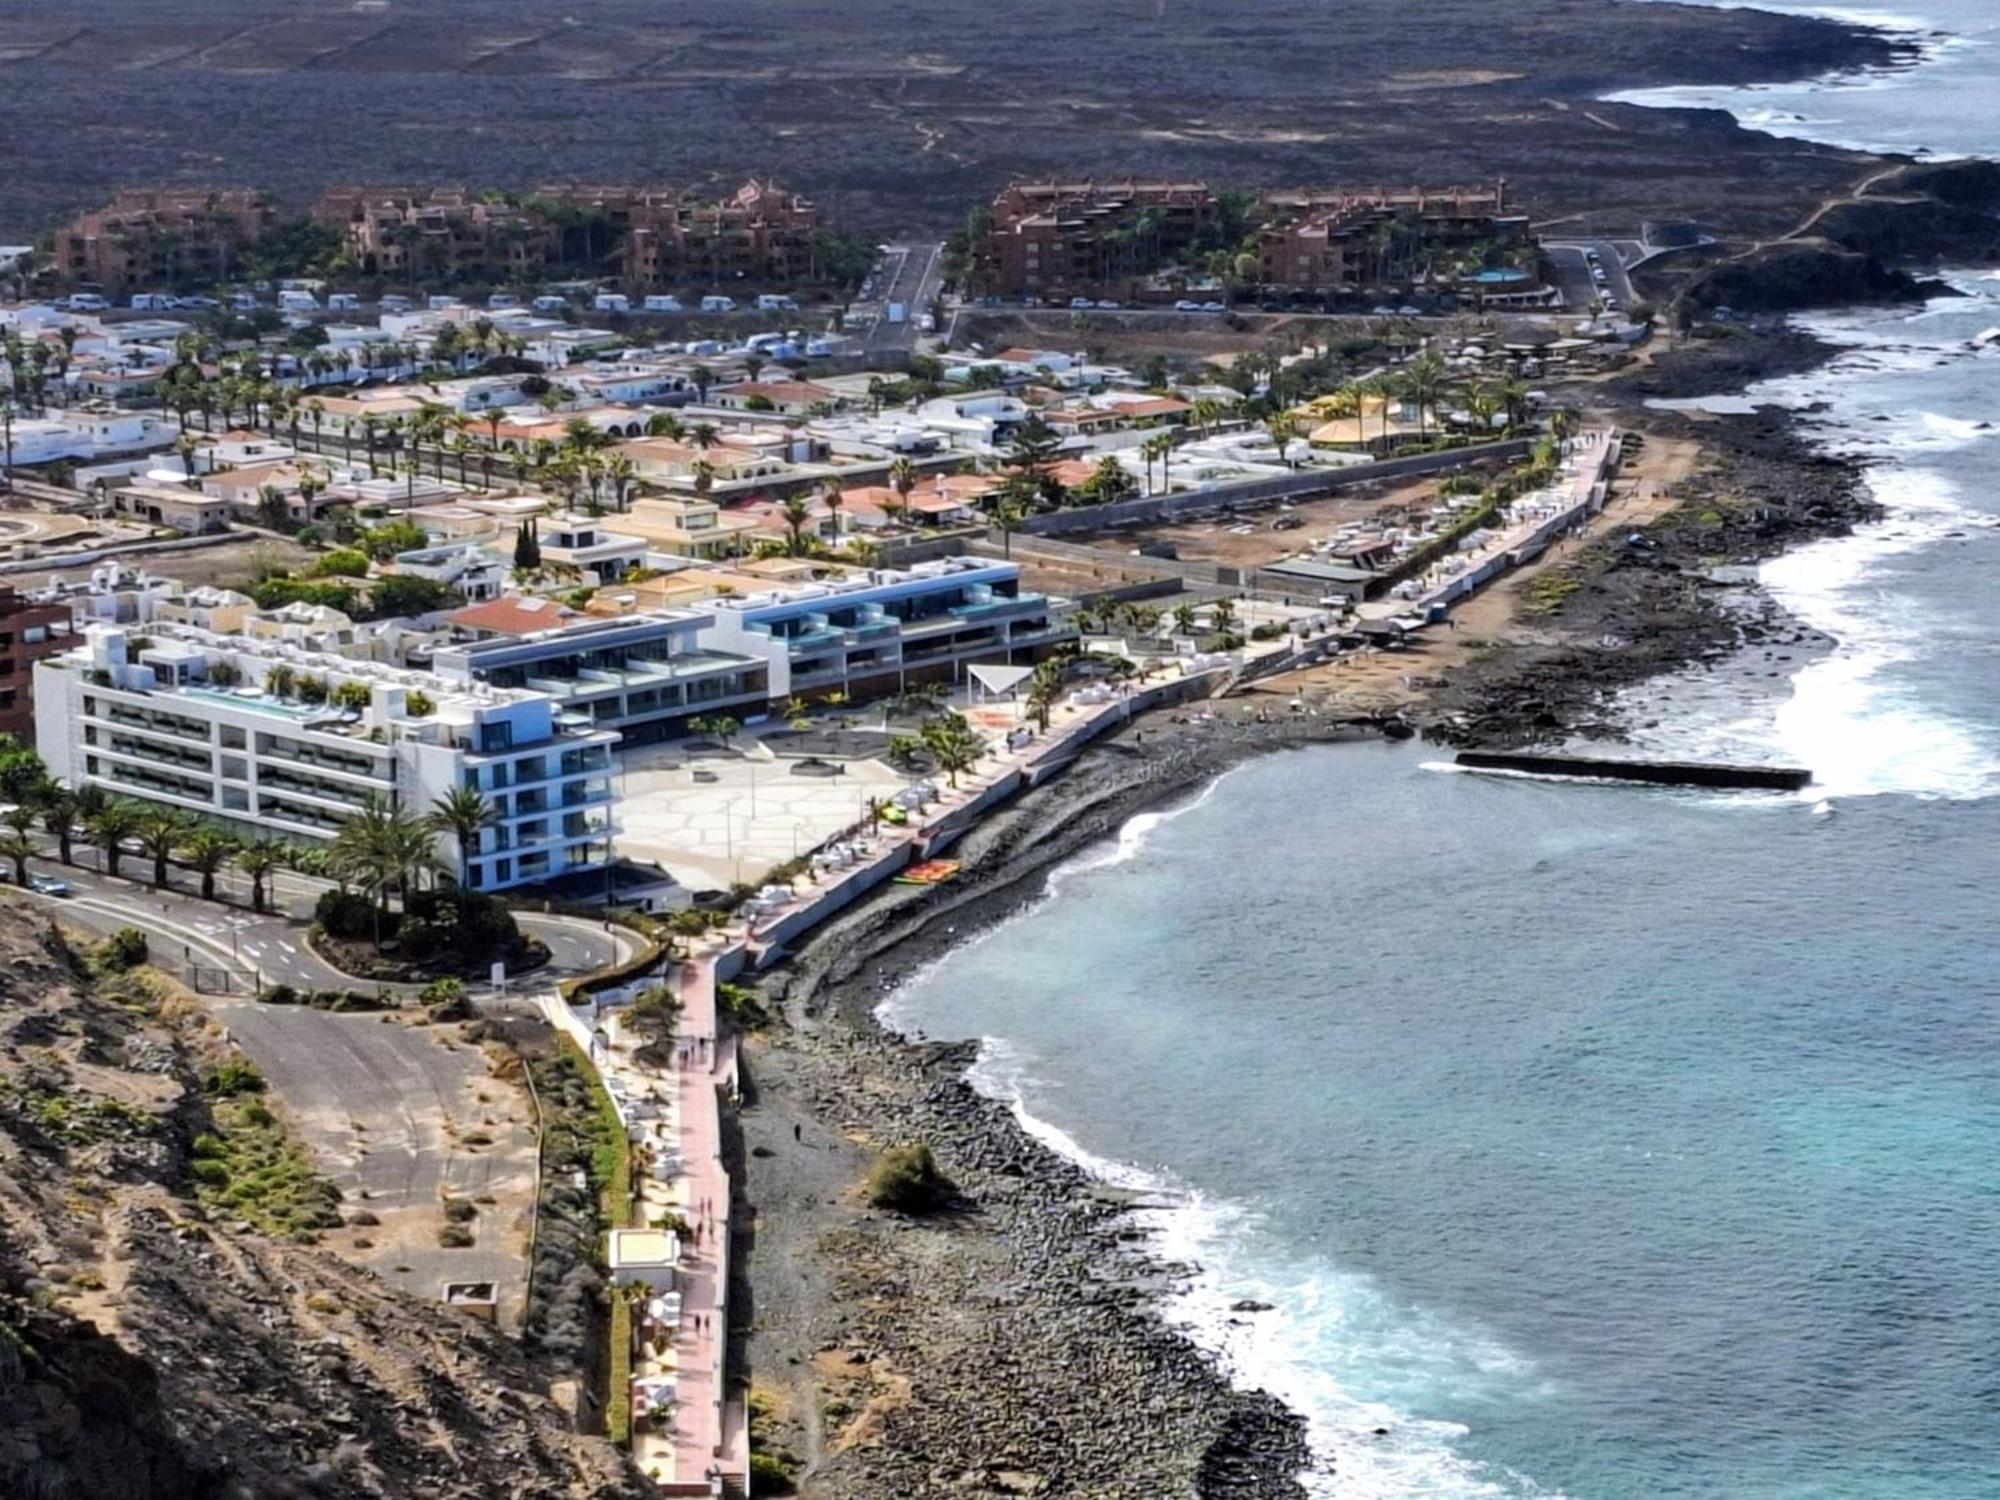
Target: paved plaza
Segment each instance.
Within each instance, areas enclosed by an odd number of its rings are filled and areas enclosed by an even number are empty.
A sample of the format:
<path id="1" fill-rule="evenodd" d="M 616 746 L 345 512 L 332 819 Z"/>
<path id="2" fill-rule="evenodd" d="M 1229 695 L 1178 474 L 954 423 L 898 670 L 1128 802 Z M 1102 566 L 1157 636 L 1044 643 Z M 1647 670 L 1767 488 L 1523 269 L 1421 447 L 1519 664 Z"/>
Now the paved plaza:
<path id="1" fill-rule="evenodd" d="M 866 817 L 870 798 L 884 798 L 908 786 L 911 779 L 878 759 L 828 760 L 839 775 L 796 774 L 797 758 L 778 757 L 747 733 L 725 750 L 692 751 L 678 743 L 625 750 L 620 785 L 618 853 L 633 860 L 660 865 L 691 890 L 723 888 L 739 881 L 758 882 L 767 870 L 804 853 Z"/>

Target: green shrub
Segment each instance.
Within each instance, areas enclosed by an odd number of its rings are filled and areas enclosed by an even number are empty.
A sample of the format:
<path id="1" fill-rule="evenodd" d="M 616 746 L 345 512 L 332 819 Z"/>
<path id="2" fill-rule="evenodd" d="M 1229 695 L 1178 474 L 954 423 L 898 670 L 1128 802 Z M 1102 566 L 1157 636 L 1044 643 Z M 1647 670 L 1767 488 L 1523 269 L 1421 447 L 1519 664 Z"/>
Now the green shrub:
<path id="1" fill-rule="evenodd" d="M 907 1214 L 922 1214 L 934 1211 L 948 1202 L 954 1191 L 953 1185 L 940 1171 L 928 1146 L 922 1143 L 910 1143 L 889 1148 L 880 1156 L 867 1175 L 868 1198 L 875 1206 Z"/>
<path id="2" fill-rule="evenodd" d="M 791 1467 L 785 1459 L 774 1453 L 754 1450 L 750 1456 L 749 1469 L 753 1493 L 787 1495 L 795 1493 L 795 1484 Z"/>
<path id="3" fill-rule="evenodd" d="M 316 578 L 341 577 L 365 578 L 369 569 L 369 558 L 358 549 L 346 548 L 332 551 L 315 560 L 308 570 L 309 576 Z"/>
<path id="4" fill-rule="evenodd" d="M 265 1081 L 255 1067 L 246 1061 L 232 1059 L 215 1066 L 203 1079 L 203 1092 L 215 1098 L 229 1098 L 241 1095 L 262 1093 L 265 1088 Z"/>
<path id="5" fill-rule="evenodd" d="M 96 948 L 94 955 L 100 972 L 121 973 L 146 963 L 150 955 L 146 934 L 137 927 L 120 927 Z"/>
<path id="6" fill-rule="evenodd" d="M 228 1185 L 230 1175 L 227 1165 L 223 1161 L 210 1159 L 198 1159 L 192 1163 L 191 1172 L 197 1182 L 206 1186 L 221 1187 Z"/>
<path id="7" fill-rule="evenodd" d="M 318 898 L 314 910 L 314 922 L 330 937 L 343 940 L 372 939 L 377 927 L 378 916 L 386 933 L 394 930 L 390 915 L 378 914 L 378 909 L 369 898 L 357 892 L 329 889 Z"/>

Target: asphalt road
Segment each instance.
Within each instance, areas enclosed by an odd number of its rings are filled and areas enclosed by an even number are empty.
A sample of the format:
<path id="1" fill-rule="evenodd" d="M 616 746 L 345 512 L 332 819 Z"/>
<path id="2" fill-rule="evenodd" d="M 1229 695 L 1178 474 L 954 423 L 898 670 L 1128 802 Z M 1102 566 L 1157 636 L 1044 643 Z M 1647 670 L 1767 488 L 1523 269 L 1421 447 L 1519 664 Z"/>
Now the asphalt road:
<path id="1" fill-rule="evenodd" d="M 873 303 L 877 316 L 862 342 L 870 352 L 912 347 L 920 336 L 919 322 L 941 290 L 943 275 L 943 243 L 892 247 L 876 274 L 877 294 Z M 894 301 L 903 303 L 907 312 L 902 324 L 887 321 L 887 306 Z"/>
<path id="2" fill-rule="evenodd" d="M 309 988 L 368 987 L 314 956 L 303 940 L 312 904 L 327 884 L 294 875 L 280 876 L 276 897 L 286 913 L 252 914 L 248 909 L 248 878 L 234 872 L 218 878 L 219 901 L 210 902 L 181 890 L 157 890 L 128 878 L 129 874 L 150 873 L 150 862 L 127 855 L 116 881 L 87 866 L 62 866 L 52 858 L 30 861 L 30 873 L 53 875 L 71 884 L 72 896 L 44 899 L 80 924 L 104 933 L 129 924 L 148 931 L 155 961 L 183 971 L 200 967 L 198 988 L 239 990 L 254 982 Z M 550 945 L 551 962 L 524 979 L 538 988 L 599 969 L 636 950 L 631 933 L 582 918 L 517 912 L 521 928 Z M 78 847 L 78 858 L 95 863 L 102 853 Z"/>
<path id="3" fill-rule="evenodd" d="M 1606 293 L 1617 296 L 1624 308 L 1629 309 L 1634 299 L 1633 291 L 1617 247 L 1609 240 L 1544 242 L 1544 252 L 1556 270 L 1565 301 L 1566 311 L 1587 315 L 1592 299 Z M 1606 273 L 1606 285 L 1600 290 L 1591 275 L 1585 250 L 1594 248 Z"/>

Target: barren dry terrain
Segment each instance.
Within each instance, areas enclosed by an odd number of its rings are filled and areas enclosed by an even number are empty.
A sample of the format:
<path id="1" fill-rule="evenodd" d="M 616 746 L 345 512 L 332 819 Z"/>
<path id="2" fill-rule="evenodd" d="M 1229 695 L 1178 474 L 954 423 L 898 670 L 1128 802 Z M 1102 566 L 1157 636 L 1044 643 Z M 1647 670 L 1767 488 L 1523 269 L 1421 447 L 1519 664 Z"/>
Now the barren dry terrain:
<path id="1" fill-rule="evenodd" d="M 1012 175 L 1037 172 L 1195 174 L 1238 183 L 1509 176 L 1542 213 L 1598 212 L 1623 223 L 1655 208 L 1690 211 L 1747 231 L 1780 223 L 1853 173 L 1843 153 L 1744 133 L 1717 113 L 1649 111 L 1588 103 L 1606 89 L 1656 83 L 1769 79 L 1888 59 L 1882 41 L 1811 19 L 1608 0 L 1357 1 L 1335 8 L 1256 0 L 1200 8 L 1183 0 L 1021 0 L 1002 8 L 960 0 L 738 0 L 722 8 L 672 0 L 260 0 L 0 0 L 0 236 L 31 232 L 122 184 L 158 179 L 263 184 L 298 205 L 331 180 L 463 180 L 512 185 L 564 177 L 643 178 L 715 185 L 766 172 L 821 197 L 844 219 L 880 231 L 945 228 Z"/>

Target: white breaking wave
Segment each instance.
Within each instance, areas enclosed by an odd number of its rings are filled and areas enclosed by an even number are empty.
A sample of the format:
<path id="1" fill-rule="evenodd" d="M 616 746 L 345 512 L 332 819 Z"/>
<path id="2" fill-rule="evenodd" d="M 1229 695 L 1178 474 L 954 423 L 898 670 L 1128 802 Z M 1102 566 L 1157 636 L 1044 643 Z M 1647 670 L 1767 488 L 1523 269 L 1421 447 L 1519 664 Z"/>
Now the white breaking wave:
<path id="1" fill-rule="evenodd" d="M 1191 1190 L 1168 1175 L 1096 1155 L 1060 1127 L 1030 1110 L 1027 1098 L 1040 1086 L 1031 1052 L 1008 1039 L 985 1036 L 968 1079 L 979 1092 L 1008 1104 L 1025 1133 L 1101 1181 L 1155 1200 L 1132 1213 L 1154 1254 L 1193 1273 L 1160 1307 L 1165 1318 L 1217 1361 L 1240 1388 L 1269 1390 L 1306 1419 L 1313 1464 L 1300 1483 L 1319 1500 L 1563 1500 L 1526 1477 L 1471 1461 L 1451 1446 L 1469 1430 L 1458 1423 L 1414 1418 L 1393 1403 L 1355 1395 L 1342 1370 L 1374 1361 L 1406 1383 L 1488 1382 L 1516 1394 L 1538 1381 L 1531 1364 L 1491 1340 L 1396 1305 L 1371 1278 L 1323 1264 L 1259 1256 L 1261 1218 L 1254 1210 Z M 1232 1305 L 1243 1300 L 1270 1304 L 1268 1312 L 1238 1313 Z"/>
<path id="2" fill-rule="evenodd" d="M 1983 797 L 2000 790 L 2000 759 L 1975 728 L 1937 711 L 1890 681 L 1890 669 L 1918 658 L 1924 650 L 1926 622 L 1918 606 L 1867 586 L 1871 570 L 1887 559 L 1920 550 L 1967 523 L 1968 514 L 1945 479 L 1931 472 L 1886 468 L 1875 471 L 1870 482 L 1892 518 L 1853 537 L 1812 544 L 1767 563 L 1762 581 L 1796 617 L 1840 642 L 1832 653 L 1796 674 L 1791 698 L 1777 709 L 1773 730 L 1782 750 L 1815 770 L 1814 798 L 1894 793 L 1956 799 Z"/>

